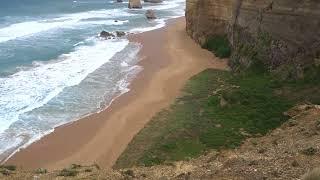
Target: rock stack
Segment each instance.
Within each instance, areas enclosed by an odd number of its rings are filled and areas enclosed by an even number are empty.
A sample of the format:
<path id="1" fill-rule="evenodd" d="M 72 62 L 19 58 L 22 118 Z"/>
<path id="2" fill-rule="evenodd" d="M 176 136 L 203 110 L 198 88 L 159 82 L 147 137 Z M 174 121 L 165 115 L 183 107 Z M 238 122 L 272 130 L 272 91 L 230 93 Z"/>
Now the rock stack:
<path id="1" fill-rule="evenodd" d="M 141 9 L 142 7 L 141 0 L 129 0 L 128 8 L 132 9 L 133 8 Z"/>

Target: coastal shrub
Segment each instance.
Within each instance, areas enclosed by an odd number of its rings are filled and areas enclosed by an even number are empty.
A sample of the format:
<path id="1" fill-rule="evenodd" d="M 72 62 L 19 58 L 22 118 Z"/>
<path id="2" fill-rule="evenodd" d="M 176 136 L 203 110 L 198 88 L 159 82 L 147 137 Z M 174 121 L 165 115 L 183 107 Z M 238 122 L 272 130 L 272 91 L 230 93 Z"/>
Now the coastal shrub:
<path id="1" fill-rule="evenodd" d="M 212 52 L 218 57 L 222 58 L 226 58 L 230 57 L 231 53 L 231 49 L 230 44 L 226 35 L 224 36 L 217 35 L 209 38 L 208 38 L 203 46 L 203 48 L 207 49 Z"/>
<path id="2" fill-rule="evenodd" d="M 16 170 L 16 166 L 12 165 L 0 165 L 0 173 L 3 175 L 8 176 L 12 174 L 13 173 L 11 172 Z"/>
<path id="3" fill-rule="evenodd" d="M 7 169 L 5 170 L 15 171 L 16 170 L 16 166 L 12 165 L 0 165 L 0 169 Z"/>
<path id="4" fill-rule="evenodd" d="M 100 166 L 96 163 L 93 164 L 93 165 L 96 169 L 100 170 Z"/>
<path id="5" fill-rule="evenodd" d="M 83 167 L 81 165 L 75 164 L 71 164 L 71 167 L 69 168 L 73 169 L 77 169 Z"/>
<path id="6" fill-rule="evenodd" d="M 92 169 L 88 168 L 87 168 L 83 171 L 88 173 L 94 171 Z"/>
<path id="7" fill-rule="evenodd" d="M 310 147 L 305 149 L 301 152 L 305 155 L 310 156 L 317 154 L 315 153 L 317 153 L 317 149 L 313 148 L 314 147 Z"/>
<path id="8" fill-rule="evenodd" d="M 0 169 L 0 173 L 5 176 L 7 176 L 11 175 L 11 171 L 10 171 L 6 169 Z"/>
<path id="9" fill-rule="evenodd" d="M 78 173 L 79 172 L 73 169 L 64 169 L 60 171 L 58 175 L 58 176 L 71 177 L 76 176 Z"/>
<path id="10" fill-rule="evenodd" d="M 134 171 L 130 169 L 125 171 L 122 173 L 128 176 L 134 177 Z"/>
<path id="11" fill-rule="evenodd" d="M 47 169 L 41 168 L 39 168 L 35 170 L 35 173 L 38 174 L 46 174 L 48 172 Z"/>

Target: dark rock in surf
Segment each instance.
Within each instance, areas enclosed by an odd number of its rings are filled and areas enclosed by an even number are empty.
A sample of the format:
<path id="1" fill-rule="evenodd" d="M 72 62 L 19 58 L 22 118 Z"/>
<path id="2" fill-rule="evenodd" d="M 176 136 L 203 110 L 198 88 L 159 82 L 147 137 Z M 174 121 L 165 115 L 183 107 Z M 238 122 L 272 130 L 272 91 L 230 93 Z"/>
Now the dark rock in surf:
<path id="1" fill-rule="evenodd" d="M 147 18 L 148 19 L 156 19 L 157 18 L 155 14 L 154 10 L 147 10 L 145 14 L 145 15 Z"/>
<path id="2" fill-rule="evenodd" d="M 116 35 L 117 37 L 121 37 L 126 35 L 126 33 L 122 31 L 116 31 Z"/>
<path id="3" fill-rule="evenodd" d="M 111 33 L 106 31 L 103 31 L 98 35 L 103 38 L 108 39 L 115 37 L 115 35 Z"/>

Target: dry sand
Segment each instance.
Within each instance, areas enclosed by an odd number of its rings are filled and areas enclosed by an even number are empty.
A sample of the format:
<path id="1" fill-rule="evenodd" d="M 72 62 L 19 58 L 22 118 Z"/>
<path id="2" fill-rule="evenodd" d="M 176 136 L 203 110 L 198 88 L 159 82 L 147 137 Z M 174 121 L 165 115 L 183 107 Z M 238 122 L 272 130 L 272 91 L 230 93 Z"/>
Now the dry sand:
<path id="1" fill-rule="evenodd" d="M 123 151 L 134 136 L 154 115 L 162 109 L 168 107 L 175 99 L 178 96 L 181 89 L 190 77 L 208 68 L 227 69 L 227 63 L 216 58 L 209 52 L 202 49 L 188 37 L 185 31 L 185 18 L 178 18 L 169 22 L 165 28 L 143 33 L 130 37 L 131 41 L 138 42 L 143 45 L 142 49 L 139 54 L 141 60 L 140 64 L 144 69 L 132 83 L 130 87 L 131 91 L 115 100 L 109 108 L 99 113 L 91 115 L 73 123 L 59 127 L 52 133 L 17 153 L 7 161 L 7 164 L 14 164 L 27 169 L 32 169 L 41 167 L 51 169 L 56 169 L 66 167 L 73 163 L 80 164 L 91 164 L 96 163 L 105 168 L 110 168 Z"/>

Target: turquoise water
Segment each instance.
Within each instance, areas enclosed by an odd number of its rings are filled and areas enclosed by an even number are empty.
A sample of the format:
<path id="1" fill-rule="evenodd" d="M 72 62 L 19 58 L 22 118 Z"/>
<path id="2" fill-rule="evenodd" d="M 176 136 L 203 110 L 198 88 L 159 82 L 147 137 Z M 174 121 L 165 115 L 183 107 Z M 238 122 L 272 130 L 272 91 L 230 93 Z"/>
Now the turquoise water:
<path id="1" fill-rule="evenodd" d="M 5 2 L 0 2 L 0 161 L 5 159 L 20 148 L 26 146 L 53 131 L 54 127 L 76 120 L 86 115 L 94 113 L 106 108 L 114 98 L 129 91 L 128 86 L 131 80 L 142 68 L 137 65 L 138 60 L 136 56 L 142 45 L 131 43 L 125 38 L 120 38 L 109 40 L 103 40 L 96 36 L 101 30 L 112 31 L 118 30 L 128 32 L 138 33 L 162 27 L 167 19 L 176 17 L 183 16 L 185 5 L 184 0 L 169 0 L 159 4 L 143 3 L 143 9 L 133 10 L 127 9 L 127 2 L 115 4 L 113 0 L 57 0 L 53 1 L 39 0 L 12 0 Z M 148 21 L 144 15 L 146 9 L 155 9 L 158 16 L 158 20 Z"/>

